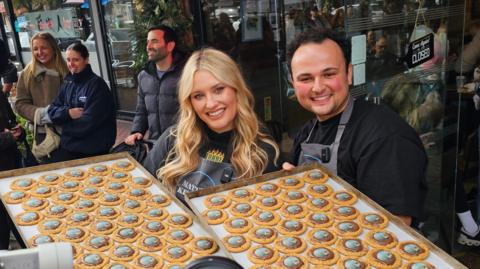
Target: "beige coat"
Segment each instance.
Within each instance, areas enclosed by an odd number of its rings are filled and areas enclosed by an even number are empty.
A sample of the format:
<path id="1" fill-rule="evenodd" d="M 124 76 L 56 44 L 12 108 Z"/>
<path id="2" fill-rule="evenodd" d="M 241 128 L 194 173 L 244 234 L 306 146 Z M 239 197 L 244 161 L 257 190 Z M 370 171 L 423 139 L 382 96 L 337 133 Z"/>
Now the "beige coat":
<path id="1" fill-rule="evenodd" d="M 27 85 L 26 73 L 22 71 L 17 83 L 17 96 L 15 104 L 15 108 L 18 114 L 32 122 L 34 119 L 35 110 L 40 107 L 44 107 L 50 104 L 54 100 L 58 93 L 60 86 L 63 80 L 57 71 L 40 66 L 38 67 L 32 79 L 31 77 L 29 85 Z"/>

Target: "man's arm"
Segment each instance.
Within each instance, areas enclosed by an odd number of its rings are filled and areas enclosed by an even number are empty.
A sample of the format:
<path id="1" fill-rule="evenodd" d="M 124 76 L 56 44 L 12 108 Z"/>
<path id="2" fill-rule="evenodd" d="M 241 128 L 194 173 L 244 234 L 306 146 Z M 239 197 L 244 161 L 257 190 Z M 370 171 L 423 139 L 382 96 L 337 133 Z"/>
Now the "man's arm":
<path id="1" fill-rule="evenodd" d="M 148 112 L 146 108 L 145 99 L 145 95 L 143 90 L 141 86 L 141 80 L 143 76 L 141 72 L 138 77 L 139 84 L 137 91 L 137 99 L 136 110 L 132 125 L 131 134 L 124 141 L 127 145 L 134 145 L 136 140 L 142 140 L 145 133 L 148 129 Z"/>

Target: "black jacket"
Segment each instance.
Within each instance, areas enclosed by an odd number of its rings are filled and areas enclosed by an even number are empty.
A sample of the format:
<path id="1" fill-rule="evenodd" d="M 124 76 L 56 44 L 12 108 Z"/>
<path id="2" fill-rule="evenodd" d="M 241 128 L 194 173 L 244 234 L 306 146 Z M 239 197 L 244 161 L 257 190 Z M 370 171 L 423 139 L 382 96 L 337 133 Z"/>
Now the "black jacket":
<path id="1" fill-rule="evenodd" d="M 16 125 L 15 116 L 9 103 L 4 93 L 0 89 L 0 171 L 8 170 L 17 168 L 16 164 L 18 153 L 16 141 L 11 133 L 2 131 L 6 128 L 9 129 Z"/>

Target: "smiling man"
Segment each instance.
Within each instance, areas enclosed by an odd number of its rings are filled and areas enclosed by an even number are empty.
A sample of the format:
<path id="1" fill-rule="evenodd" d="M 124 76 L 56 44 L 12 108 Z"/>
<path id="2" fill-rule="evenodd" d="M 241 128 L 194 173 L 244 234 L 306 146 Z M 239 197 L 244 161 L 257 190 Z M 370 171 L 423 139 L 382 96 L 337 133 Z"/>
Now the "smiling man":
<path id="1" fill-rule="evenodd" d="M 296 96 L 300 105 L 317 116 L 305 124 L 295 138 L 293 147 L 287 162 L 283 164 L 283 169 L 290 170 L 295 166 L 318 162 L 331 170 L 391 212 L 400 217 L 408 224 L 421 216 L 426 191 L 425 174 L 427 159 L 423 146 L 415 131 L 395 113 L 385 107 L 354 99 L 348 91 L 352 81 L 352 66 L 350 62 L 350 42 L 340 35 L 326 30 L 315 29 L 301 34 L 290 46 L 288 54 Z"/>

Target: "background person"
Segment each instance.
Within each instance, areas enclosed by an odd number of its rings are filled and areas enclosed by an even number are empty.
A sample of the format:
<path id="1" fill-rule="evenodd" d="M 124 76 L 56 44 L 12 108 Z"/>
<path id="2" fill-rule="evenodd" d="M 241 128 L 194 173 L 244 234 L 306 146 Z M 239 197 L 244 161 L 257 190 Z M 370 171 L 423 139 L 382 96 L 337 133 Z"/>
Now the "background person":
<path id="1" fill-rule="evenodd" d="M 62 127 L 62 131 L 60 143 L 60 147 L 51 153 L 51 161 L 56 162 L 88 157 L 108 153 L 115 141 L 116 133 L 116 122 L 114 101 L 112 94 L 104 80 L 100 77 L 94 74 L 89 63 L 89 54 L 87 48 L 80 43 L 74 43 L 69 46 L 66 51 L 67 64 L 70 72 L 66 77 L 58 95 L 48 109 L 48 114 L 53 123 Z"/>
<path id="2" fill-rule="evenodd" d="M 179 91 L 180 111 L 178 124 L 165 132 L 156 143 L 153 149 L 149 153 L 144 163 L 145 168 L 151 173 L 156 175 L 182 200 L 185 193 L 230 181 L 242 179 L 260 175 L 264 173 L 276 170 L 274 162 L 278 159 L 279 151 L 278 147 L 259 122 L 254 112 L 254 97 L 247 87 L 238 67 L 232 59 L 223 52 L 213 49 L 203 49 L 194 53 L 187 62 L 179 83 Z"/>
<path id="3" fill-rule="evenodd" d="M 10 61 L 10 52 L 8 46 L 4 41 L 0 39 L 0 73 L 3 83 L 2 88 L 3 94 L 4 92 L 7 96 L 9 94 L 12 88 L 14 82 L 17 82 L 18 77 L 17 76 L 17 72 L 16 68 Z"/>

